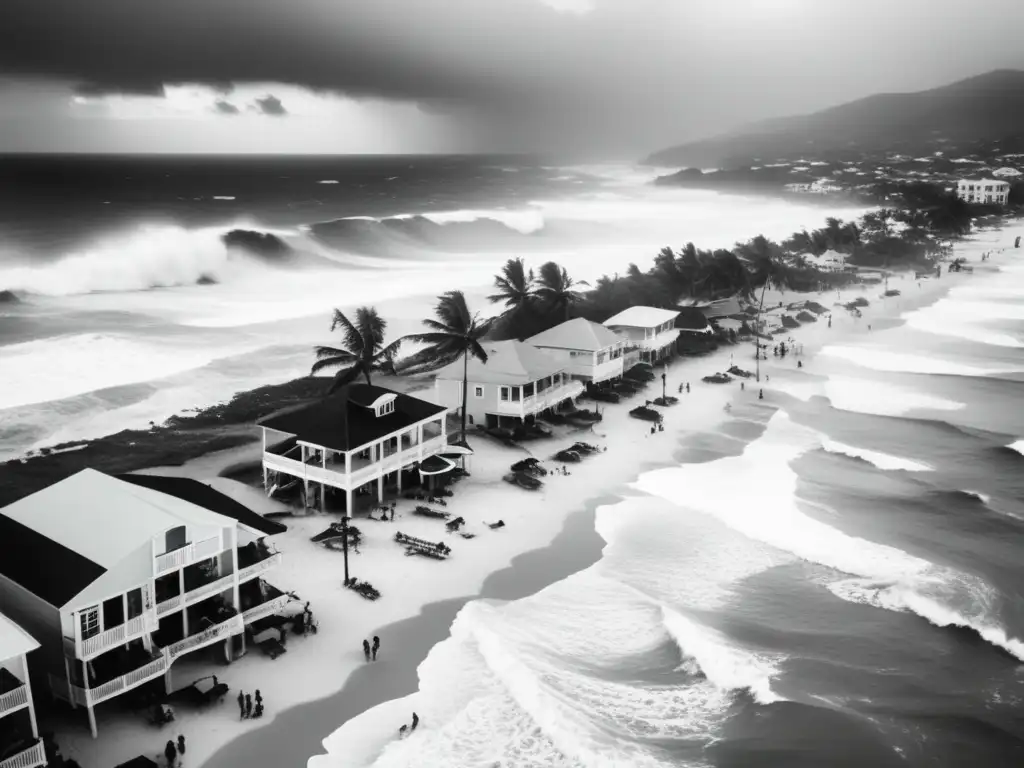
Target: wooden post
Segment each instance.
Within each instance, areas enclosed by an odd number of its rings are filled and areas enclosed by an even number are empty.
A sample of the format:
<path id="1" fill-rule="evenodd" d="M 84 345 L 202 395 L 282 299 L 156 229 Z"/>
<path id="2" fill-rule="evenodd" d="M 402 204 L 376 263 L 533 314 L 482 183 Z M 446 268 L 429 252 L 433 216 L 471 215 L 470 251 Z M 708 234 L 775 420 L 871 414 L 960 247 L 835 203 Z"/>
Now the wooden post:
<path id="1" fill-rule="evenodd" d="M 342 517 L 343 547 L 344 575 L 344 582 L 346 586 L 349 584 L 350 579 L 349 575 L 348 554 L 348 515 Z M 347 493 L 350 500 L 351 498 L 351 492 L 350 489 Z"/>

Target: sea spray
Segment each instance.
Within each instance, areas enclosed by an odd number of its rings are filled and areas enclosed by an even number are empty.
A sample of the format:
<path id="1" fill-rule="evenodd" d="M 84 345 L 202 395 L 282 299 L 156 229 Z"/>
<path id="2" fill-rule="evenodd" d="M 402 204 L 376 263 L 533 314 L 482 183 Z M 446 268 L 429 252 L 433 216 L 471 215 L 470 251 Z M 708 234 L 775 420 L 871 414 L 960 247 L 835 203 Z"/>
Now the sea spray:
<path id="1" fill-rule="evenodd" d="M 879 469 L 888 470 L 899 470 L 911 472 L 920 472 L 933 471 L 934 468 L 926 464 L 894 456 L 880 452 L 855 447 L 827 439 L 822 439 L 822 448 L 827 452 L 861 459 L 870 463 Z"/>

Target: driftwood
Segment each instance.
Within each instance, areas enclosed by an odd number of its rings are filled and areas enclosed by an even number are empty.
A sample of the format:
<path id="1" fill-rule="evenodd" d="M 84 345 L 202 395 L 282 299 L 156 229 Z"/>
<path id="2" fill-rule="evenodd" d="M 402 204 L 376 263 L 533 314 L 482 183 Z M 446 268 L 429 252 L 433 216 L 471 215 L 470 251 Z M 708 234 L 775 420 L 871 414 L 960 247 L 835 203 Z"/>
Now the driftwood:
<path id="1" fill-rule="evenodd" d="M 431 509 L 428 507 L 419 505 L 414 508 L 413 513 L 416 515 L 438 519 L 447 519 L 450 515 L 450 513 Z"/>

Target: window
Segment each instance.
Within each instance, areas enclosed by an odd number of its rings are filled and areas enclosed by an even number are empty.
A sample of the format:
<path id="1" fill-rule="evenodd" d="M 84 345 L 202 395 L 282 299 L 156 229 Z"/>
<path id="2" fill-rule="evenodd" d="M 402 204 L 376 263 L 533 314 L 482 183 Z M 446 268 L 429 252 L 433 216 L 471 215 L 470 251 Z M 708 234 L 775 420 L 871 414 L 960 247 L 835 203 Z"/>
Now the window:
<path id="1" fill-rule="evenodd" d="M 167 531 L 165 535 L 165 552 L 172 552 L 185 547 L 187 542 L 186 529 L 184 526 L 178 526 Z"/>
<path id="2" fill-rule="evenodd" d="M 484 386 L 474 386 L 474 396 L 477 398 L 484 398 Z"/>
<path id="3" fill-rule="evenodd" d="M 500 400 L 506 402 L 510 400 L 510 388 L 503 385 L 500 389 Z"/>
<path id="4" fill-rule="evenodd" d="M 511 389 L 512 397 L 512 402 L 519 402 L 521 398 L 521 387 L 514 387 Z"/>
<path id="5" fill-rule="evenodd" d="M 376 417 L 378 417 L 389 414 L 393 413 L 395 409 L 395 400 L 391 399 L 386 402 L 381 404 L 377 409 Z"/>
<path id="6" fill-rule="evenodd" d="M 99 634 L 99 610 L 98 606 L 85 609 L 80 612 L 81 634 L 82 639 L 86 639 Z"/>

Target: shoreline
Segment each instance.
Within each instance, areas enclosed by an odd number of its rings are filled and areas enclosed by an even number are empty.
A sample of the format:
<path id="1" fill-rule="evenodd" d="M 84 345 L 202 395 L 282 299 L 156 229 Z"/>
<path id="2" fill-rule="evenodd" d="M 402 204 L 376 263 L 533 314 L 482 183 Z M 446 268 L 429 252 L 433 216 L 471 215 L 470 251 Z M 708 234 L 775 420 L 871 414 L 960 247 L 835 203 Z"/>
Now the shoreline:
<path id="1" fill-rule="evenodd" d="M 305 728 L 300 713 L 322 708 L 330 727 L 320 734 L 321 743 L 343 723 L 338 710 L 324 705 L 342 698 L 347 720 L 371 707 L 416 688 L 415 668 L 438 639 L 445 639 L 451 621 L 437 625 L 437 616 L 451 616 L 471 598 L 501 596 L 484 592 L 497 574 L 506 574 L 514 595 L 530 594 L 569 574 L 543 579 L 539 586 L 514 583 L 529 571 L 517 566 L 531 553 L 544 560 L 564 554 L 559 538 L 580 519 L 593 520 L 593 509 L 651 467 L 664 466 L 666 449 L 675 457 L 679 443 L 648 435 L 647 424 L 628 417 L 628 409 L 637 401 L 604 406 L 605 420 L 588 432 L 556 431 L 556 437 L 524 445 L 528 453 L 547 456 L 579 439 L 608 444 L 608 451 L 571 466 L 573 478 L 549 477 L 543 492 L 533 495 L 500 482 L 504 468 L 523 454 L 475 435 L 471 477 L 458 486 L 450 511 L 466 517 L 471 530 L 480 532 L 476 542 L 457 542 L 456 566 L 403 558 L 390 541 L 392 526 L 380 537 L 376 524 L 357 520 L 367 535 L 364 554 L 355 558 L 355 575 L 373 582 L 385 595 L 378 603 L 368 603 L 340 588 L 340 556 L 309 546 L 308 535 L 325 527 L 333 518 L 322 515 L 290 518 L 279 545 L 286 559 L 268 580 L 311 601 L 324 632 L 289 644 L 292 652 L 275 662 L 250 654 L 221 672 L 234 689 L 262 688 L 270 716 L 258 726 L 235 718 L 231 706 L 200 712 L 182 712 L 175 730 L 188 736 L 190 764 L 235 765 L 234 760 L 251 759 L 249 743 L 285 737 L 281 735 L 253 737 L 254 733 L 287 734 L 290 727 Z M 730 355 L 740 354 L 737 364 L 753 370 L 749 344 L 724 345 L 710 355 L 678 359 L 667 369 L 672 388 L 685 379 L 696 385 L 674 408 L 664 409 L 666 431 L 677 441 L 694 432 L 718 431 L 729 418 L 724 404 L 742 398 L 757 399 L 754 385 L 744 393 L 735 385 L 701 384 L 700 377 L 728 367 Z M 143 723 L 111 721 L 105 716 L 97 743 L 88 738 L 77 719 L 57 734 L 63 753 L 90 764 L 114 764 L 157 747 L 167 735 L 148 730 Z M 813 354 L 824 345 L 866 333 L 866 324 L 910 309 L 875 298 L 860 321 L 844 311 L 835 314 L 836 330 L 826 331 L 823 320 L 788 331 Z M 389 641 L 390 634 L 421 620 L 434 632 L 429 643 L 413 641 L 396 677 L 368 676 L 359 646 L 362 637 L 383 632 L 383 658 L 403 641 Z M 273 506 L 259 490 L 220 477 L 252 444 L 207 454 L 174 467 L 150 466 L 149 471 L 181 474 L 236 489 L 240 501 Z M 970 278 L 945 276 L 927 281 L 912 304 L 918 307 L 939 300 L 952 286 Z M 412 503 L 400 502 L 397 524 L 414 535 L 436 538 L 438 524 L 404 514 Z M 818 299 L 832 307 L 830 294 L 771 292 L 772 303 Z M 763 372 L 786 381 L 785 369 L 797 367 L 794 359 L 763 361 Z M 496 534 L 476 525 L 499 518 L 510 520 L 509 527 Z M 771 406 L 773 385 L 766 380 L 765 406 Z M 194 664 L 184 663 L 174 676 L 186 675 Z M 356 698 L 367 698 L 349 705 L 346 690 Z M 573 566 L 571 574 L 594 561 Z"/>

